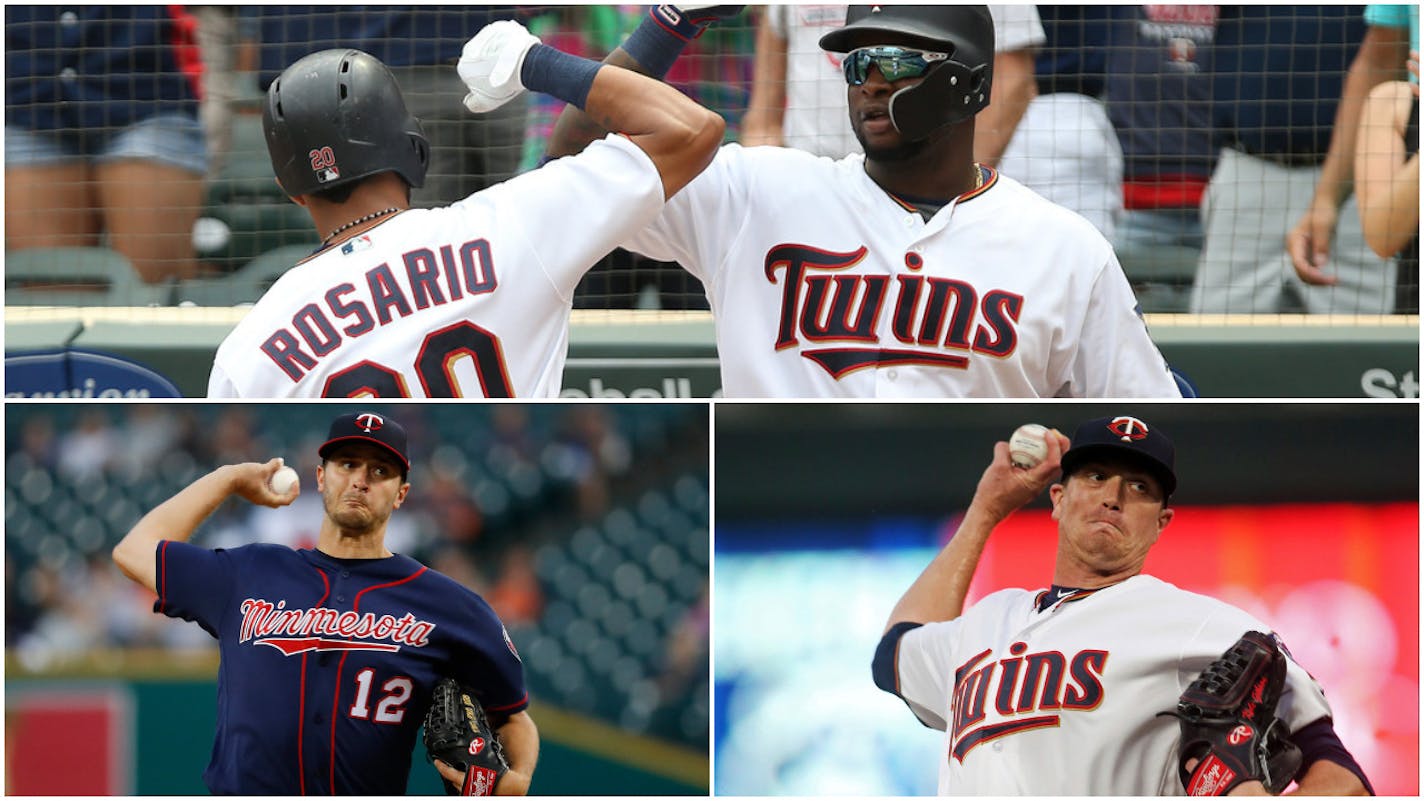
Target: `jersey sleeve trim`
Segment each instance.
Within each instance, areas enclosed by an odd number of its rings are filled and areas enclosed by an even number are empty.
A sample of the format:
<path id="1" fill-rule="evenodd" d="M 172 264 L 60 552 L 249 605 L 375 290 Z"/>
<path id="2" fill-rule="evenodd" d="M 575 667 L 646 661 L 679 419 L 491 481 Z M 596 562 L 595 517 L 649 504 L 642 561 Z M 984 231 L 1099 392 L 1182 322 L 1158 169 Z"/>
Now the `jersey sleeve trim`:
<path id="1" fill-rule="evenodd" d="M 876 686 L 903 699 L 899 689 L 898 660 L 898 645 L 905 633 L 924 624 L 916 622 L 905 621 L 892 625 L 882 637 L 876 649 L 872 663 L 872 675 Z"/>
<path id="2" fill-rule="evenodd" d="M 488 713 L 494 713 L 508 715 L 516 713 L 528 707 L 529 698 L 527 691 L 519 700 L 513 703 L 500 706 L 486 707 L 485 710 Z"/>
<path id="3" fill-rule="evenodd" d="M 154 612 L 166 615 L 166 598 L 167 590 L 166 569 L 167 565 L 166 552 L 170 540 L 162 540 L 158 545 L 155 553 L 156 565 L 155 577 L 156 581 L 157 598 L 154 603 Z"/>

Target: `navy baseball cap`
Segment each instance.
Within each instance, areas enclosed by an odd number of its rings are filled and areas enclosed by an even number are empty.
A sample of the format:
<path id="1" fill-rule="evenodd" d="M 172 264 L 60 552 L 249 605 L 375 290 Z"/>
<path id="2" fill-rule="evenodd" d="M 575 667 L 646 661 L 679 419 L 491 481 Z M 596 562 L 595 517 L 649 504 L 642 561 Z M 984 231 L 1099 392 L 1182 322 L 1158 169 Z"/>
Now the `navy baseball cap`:
<path id="1" fill-rule="evenodd" d="M 1085 462 L 1095 458 L 1128 458 L 1147 468 L 1162 484 L 1166 497 L 1170 497 L 1176 489 L 1177 481 L 1174 469 L 1175 446 L 1163 431 L 1135 417 L 1122 415 L 1091 420 L 1079 426 L 1072 439 L 1070 448 L 1062 455 L 1061 464 L 1065 480 Z"/>
<path id="2" fill-rule="evenodd" d="M 403 477 L 409 473 L 410 461 L 407 455 L 407 435 L 405 429 L 389 417 L 371 412 L 355 412 L 340 416 L 331 423 L 327 441 L 319 448 L 319 456 L 325 459 L 340 445 L 351 442 L 362 442 L 379 446 L 390 452 L 402 468 Z"/>

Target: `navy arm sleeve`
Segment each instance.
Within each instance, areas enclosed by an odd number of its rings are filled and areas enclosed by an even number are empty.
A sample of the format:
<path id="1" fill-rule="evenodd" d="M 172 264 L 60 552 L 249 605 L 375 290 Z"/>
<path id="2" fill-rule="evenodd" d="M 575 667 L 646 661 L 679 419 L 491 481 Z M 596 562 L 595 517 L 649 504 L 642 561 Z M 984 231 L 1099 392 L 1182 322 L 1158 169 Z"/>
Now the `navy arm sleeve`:
<path id="1" fill-rule="evenodd" d="M 1333 721 L 1328 716 L 1309 724 L 1292 734 L 1289 739 L 1300 748 L 1303 756 L 1301 774 L 1312 764 L 1319 761 L 1328 761 L 1347 769 L 1358 777 L 1370 795 L 1375 795 L 1375 791 L 1360 766 L 1341 741 L 1333 728 Z"/>

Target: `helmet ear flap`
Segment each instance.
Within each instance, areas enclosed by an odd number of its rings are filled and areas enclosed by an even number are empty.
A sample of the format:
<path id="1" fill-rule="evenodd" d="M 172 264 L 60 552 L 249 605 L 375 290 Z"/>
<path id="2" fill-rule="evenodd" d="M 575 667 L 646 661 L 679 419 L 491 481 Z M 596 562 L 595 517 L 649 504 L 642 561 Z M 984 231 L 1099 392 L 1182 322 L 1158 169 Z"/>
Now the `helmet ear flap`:
<path id="1" fill-rule="evenodd" d="M 971 69 L 958 61 L 948 60 L 935 65 L 918 84 L 898 91 L 890 98 L 889 111 L 892 122 L 903 137 L 910 141 L 919 141 L 941 127 L 970 119 L 989 103 L 990 69 L 986 64 Z"/>

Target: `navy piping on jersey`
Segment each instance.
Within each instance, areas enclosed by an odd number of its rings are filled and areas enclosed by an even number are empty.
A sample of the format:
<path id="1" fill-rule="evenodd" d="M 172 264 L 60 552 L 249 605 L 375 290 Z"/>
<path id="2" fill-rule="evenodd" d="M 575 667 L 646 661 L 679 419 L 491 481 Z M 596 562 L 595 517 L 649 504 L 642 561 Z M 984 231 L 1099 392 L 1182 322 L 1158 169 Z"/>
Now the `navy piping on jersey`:
<path id="1" fill-rule="evenodd" d="M 962 204 L 980 196 L 986 192 L 997 182 L 998 174 L 995 169 L 984 165 L 975 164 L 979 171 L 982 184 L 958 196 L 950 201 L 958 204 Z M 920 212 L 921 208 L 909 200 L 888 191 L 885 193 L 895 202 L 907 211 Z M 927 201 L 926 205 L 936 205 L 940 208 L 950 203 L 939 204 L 939 201 Z"/>
<path id="2" fill-rule="evenodd" d="M 329 775 L 331 792 L 335 794 L 336 731 L 340 700 L 342 671 L 349 652 L 343 652 L 337 666 L 333 704 L 330 715 Z M 374 590 L 397 586 L 413 580 L 427 571 L 428 567 L 422 565 L 419 570 L 404 578 L 379 585 L 368 587 L 357 593 L 353 600 L 353 612 L 358 613 L 360 600 L 363 595 Z M 327 580 L 323 571 L 323 581 Z"/>
<path id="3" fill-rule="evenodd" d="M 1107 587 L 1102 588 L 1080 589 L 1056 601 L 1051 601 L 1045 604 L 1045 600 L 1050 594 L 1050 590 L 1043 590 L 1035 597 L 1034 606 L 1037 611 L 1042 612 L 1058 604 L 1072 602 L 1084 599 Z"/>

